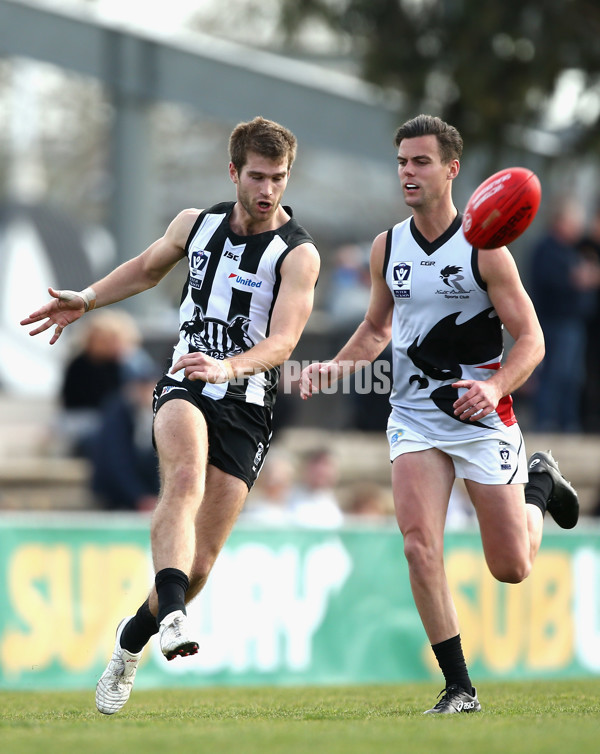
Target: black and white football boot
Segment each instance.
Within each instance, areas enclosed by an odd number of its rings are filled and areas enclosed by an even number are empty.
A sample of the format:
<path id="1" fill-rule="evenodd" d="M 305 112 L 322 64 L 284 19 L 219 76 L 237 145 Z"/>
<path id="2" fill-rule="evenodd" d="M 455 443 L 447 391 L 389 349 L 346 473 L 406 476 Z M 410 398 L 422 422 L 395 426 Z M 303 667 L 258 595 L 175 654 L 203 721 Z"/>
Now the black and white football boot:
<path id="1" fill-rule="evenodd" d="M 530 458 L 528 464 L 529 475 L 537 473 L 548 473 L 553 481 L 552 492 L 547 503 L 547 510 L 555 521 L 561 528 L 570 529 L 576 525 L 579 517 L 579 503 L 577 494 L 569 482 L 561 475 L 558 465 L 550 451 L 546 452 L 536 452 Z"/>
<path id="2" fill-rule="evenodd" d="M 437 697 L 441 696 L 440 700 L 436 703 L 434 707 L 424 712 L 424 714 L 442 714 L 471 713 L 481 711 L 481 706 L 477 697 L 477 693 L 475 687 L 472 688 L 472 694 L 470 694 L 460 686 L 453 684 L 444 689 Z"/>

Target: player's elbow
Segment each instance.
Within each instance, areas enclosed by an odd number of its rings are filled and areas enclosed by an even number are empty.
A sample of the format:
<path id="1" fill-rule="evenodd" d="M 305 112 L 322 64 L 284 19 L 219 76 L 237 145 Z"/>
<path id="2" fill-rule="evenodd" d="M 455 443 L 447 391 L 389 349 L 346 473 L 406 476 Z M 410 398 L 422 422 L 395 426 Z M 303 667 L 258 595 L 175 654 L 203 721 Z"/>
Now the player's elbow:
<path id="1" fill-rule="evenodd" d="M 545 345 L 545 341 L 543 335 L 540 338 L 538 348 L 538 364 L 542 361 L 544 357 L 546 352 Z"/>
<path id="2" fill-rule="evenodd" d="M 391 322 L 377 322 L 367 315 L 364 320 L 362 325 L 368 332 L 373 341 L 381 345 L 382 349 L 390 342 L 392 335 L 392 327 Z"/>
<path id="3" fill-rule="evenodd" d="M 287 334 L 272 334 L 269 339 L 271 344 L 271 357 L 272 365 L 275 366 L 279 365 L 288 360 L 291 356 L 299 339 Z"/>
<path id="4" fill-rule="evenodd" d="M 538 366 L 544 358 L 545 354 L 545 343 L 543 335 L 541 333 L 535 338 L 530 352 L 532 353 L 534 364 L 534 368 Z"/>

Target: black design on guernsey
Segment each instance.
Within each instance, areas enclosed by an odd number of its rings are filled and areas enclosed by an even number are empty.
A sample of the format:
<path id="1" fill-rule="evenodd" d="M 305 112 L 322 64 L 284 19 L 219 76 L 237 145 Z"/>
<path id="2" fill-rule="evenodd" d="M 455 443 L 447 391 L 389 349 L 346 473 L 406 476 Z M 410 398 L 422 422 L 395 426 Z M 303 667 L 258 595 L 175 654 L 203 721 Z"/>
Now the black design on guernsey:
<path id="1" fill-rule="evenodd" d="M 414 218 L 410 218 L 410 230 L 414 239 L 421 248 L 427 255 L 431 255 L 438 249 L 442 247 L 458 230 L 461 226 L 462 222 L 462 215 L 458 212 L 456 217 L 444 233 L 439 237 L 433 241 L 428 241 L 421 233 L 416 226 Z"/>
<path id="2" fill-rule="evenodd" d="M 248 236 L 240 236 L 231 229 L 229 221 L 235 202 L 223 202 L 201 212 L 194 224 L 186 245 L 189 267 L 187 280 L 182 292 L 180 310 L 180 338 L 175 350 L 174 358 L 186 352 L 201 352 L 221 361 L 246 351 L 268 336 L 273 310 L 281 284 L 281 264 L 288 253 L 299 245 L 312 242 L 312 238 L 295 220 L 289 207 L 284 208 L 291 219 L 278 229 Z M 216 400 L 226 397 L 271 407 L 274 402 L 280 371 L 277 366 L 265 372 L 222 385 L 202 383 L 194 385 L 205 395 Z"/>
<path id="3" fill-rule="evenodd" d="M 443 281 L 446 286 L 452 287 L 449 281 L 450 276 L 456 276 L 462 271 L 462 267 L 450 265 L 448 265 L 441 270 L 440 277 Z"/>
<path id="4" fill-rule="evenodd" d="M 183 323 L 181 330 L 184 337 L 190 345 L 190 351 L 202 352 L 216 359 L 224 359 L 237 355 L 255 345 L 247 332 L 250 321 L 248 317 L 236 316 L 230 323 L 214 318 L 205 318 L 199 306 L 195 306 L 193 318 Z"/>
<path id="5" fill-rule="evenodd" d="M 502 334 L 498 326 L 495 311 L 491 306 L 460 325 L 456 323 L 461 312 L 453 313 L 438 322 L 420 341 L 417 337 L 409 347 L 407 352 L 409 357 L 417 369 L 429 378 L 440 381 L 457 380 L 461 379 L 463 372 L 461 365 L 483 364 L 496 358 L 502 347 Z M 454 415 L 453 403 L 458 399 L 458 390 L 450 385 L 444 385 L 435 389 L 430 396 L 437 407 L 450 417 L 458 421 L 465 421 Z M 410 383 L 418 380 L 420 389 L 426 387 L 420 375 L 412 375 L 409 379 Z M 485 426 L 476 422 L 470 421 L 470 425 Z"/>

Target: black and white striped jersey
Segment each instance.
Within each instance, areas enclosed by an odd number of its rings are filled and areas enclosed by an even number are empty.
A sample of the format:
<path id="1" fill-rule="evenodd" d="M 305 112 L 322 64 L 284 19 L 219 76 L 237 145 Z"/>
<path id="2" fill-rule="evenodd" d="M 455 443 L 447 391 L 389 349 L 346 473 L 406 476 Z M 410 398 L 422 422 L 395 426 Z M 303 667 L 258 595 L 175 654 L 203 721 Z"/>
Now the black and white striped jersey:
<path id="1" fill-rule="evenodd" d="M 235 202 L 224 202 L 203 211 L 196 220 L 186 244 L 189 272 L 182 294 L 180 310 L 180 338 L 174 349 L 173 362 L 189 352 L 200 351 L 216 359 L 225 359 L 244 352 L 269 335 L 271 316 L 281 282 L 280 273 L 281 264 L 289 251 L 306 242 L 312 243 L 312 238 L 293 218 L 276 230 L 248 236 L 238 236 L 230 227 L 229 221 Z M 226 397 L 269 407 L 274 403 L 280 369 L 265 364 L 265 371 L 247 378 L 220 384 L 198 383 L 204 396 L 217 400 Z M 176 380 L 183 381 L 183 371 L 172 375 Z M 291 208 L 285 207 L 286 212 L 291 216 Z"/>

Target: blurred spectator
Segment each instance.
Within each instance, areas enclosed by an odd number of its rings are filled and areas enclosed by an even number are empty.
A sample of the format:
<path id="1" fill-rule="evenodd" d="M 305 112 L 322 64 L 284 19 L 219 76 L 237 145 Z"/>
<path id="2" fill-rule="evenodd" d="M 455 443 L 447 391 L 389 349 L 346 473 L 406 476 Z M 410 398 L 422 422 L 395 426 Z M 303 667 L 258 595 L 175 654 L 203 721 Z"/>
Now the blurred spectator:
<path id="1" fill-rule="evenodd" d="M 124 311 L 114 310 L 103 310 L 91 315 L 84 330 L 77 352 L 66 366 L 60 396 L 61 411 L 59 416 L 57 429 L 66 446 L 64 451 L 71 455 L 89 457 L 90 451 L 90 439 L 98 428 L 100 407 L 109 396 L 119 390 L 124 382 L 124 370 L 129 363 L 133 368 L 139 363 L 148 363 L 149 358 L 140 348 L 140 334 L 133 318 Z"/>
<path id="2" fill-rule="evenodd" d="M 336 492 L 336 486 L 339 476 L 338 465 L 332 452 L 327 448 L 322 447 L 309 452 L 303 459 L 300 475 L 300 484 L 293 490 L 288 507 L 293 522 L 299 525 L 320 528 L 333 528 L 343 524 L 343 515 Z"/>
<path id="3" fill-rule="evenodd" d="M 91 486 L 101 508 L 111 510 L 149 511 L 154 509 L 159 491 L 159 477 L 157 456 L 152 443 L 152 403 L 153 391 L 159 376 L 158 368 L 148 364 L 129 365 L 123 377 L 124 383 L 122 387 L 107 398 L 101 407 L 99 427 L 91 442 L 91 455 L 92 469 Z"/>
<path id="4" fill-rule="evenodd" d="M 381 485 L 373 482 L 360 482 L 351 486 L 345 497 L 343 507 L 344 514 L 352 519 L 360 518 L 366 521 L 381 521 L 387 518 L 395 522 L 392 496 L 391 492 L 387 493 Z"/>
<path id="5" fill-rule="evenodd" d="M 587 323 L 587 334 L 585 364 L 585 381 L 583 390 L 582 413 L 583 431 L 600 433 L 600 205 L 592 218 L 586 234 L 576 246 L 591 269 L 591 274 L 595 274 L 598 281 L 595 294 L 595 306 L 594 311 Z"/>
<path id="6" fill-rule="evenodd" d="M 272 525 L 281 525 L 291 522 L 290 513 L 288 507 L 295 478 L 295 466 L 291 457 L 284 451 L 274 448 L 269 453 L 255 485 L 249 494 L 243 515 L 244 520 L 254 523 Z"/>
<path id="7" fill-rule="evenodd" d="M 327 309 L 332 327 L 335 331 L 343 332 L 342 338 L 345 342 L 347 334 L 353 332 L 356 326 L 363 318 L 368 306 L 370 291 L 369 247 L 356 244 L 348 244 L 340 247 L 335 251 L 334 265 L 331 275 L 329 288 L 327 294 Z"/>
<path id="8" fill-rule="evenodd" d="M 551 214 L 551 221 L 547 232 L 537 243 L 533 250 L 530 285 L 531 295 L 544 333 L 546 349 L 544 360 L 537 371 L 538 383 L 534 401 L 534 430 L 542 432 L 579 432 L 581 428 L 580 406 L 585 372 L 586 327 L 594 309 L 597 280 L 593 269 L 577 250 L 576 245 L 582 236 L 584 216 L 581 206 L 572 200 L 566 199 L 556 203 Z"/>

